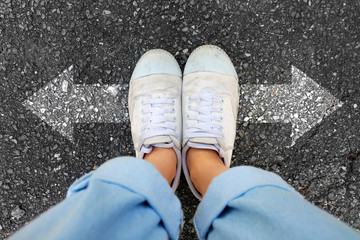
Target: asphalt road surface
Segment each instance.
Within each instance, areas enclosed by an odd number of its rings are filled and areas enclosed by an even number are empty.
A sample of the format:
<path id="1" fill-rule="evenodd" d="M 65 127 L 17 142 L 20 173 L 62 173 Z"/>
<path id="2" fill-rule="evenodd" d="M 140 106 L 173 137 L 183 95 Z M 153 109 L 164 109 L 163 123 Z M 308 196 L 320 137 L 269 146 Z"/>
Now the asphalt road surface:
<path id="1" fill-rule="evenodd" d="M 313 203 L 359 230 L 360 227 L 360 2 L 350 0 L 260 0 L 244 1 L 226 0 L 192 1 L 176 0 L 172 1 L 58 0 L 0 0 L 0 239 L 9 236 L 22 226 L 64 198 L 67 189 L 74 180 L 115 156 L 134 155 L 127 111 L 128 84 L 134 66 L 143 53 L 154 48 L 163 48 L 174 54 L 182 68 L 193 49 L 204 44 L 214 44 L 223 48 L 230 56 L 236 68 L 242 88 L 236 140 L 232 166 L 251 165 L 277 173 Z M 96 118 L 84 118 L 84 107 L 70 109 L 65 120 L 57 112 L 69 110 L 60 94 L 82 87 L 89 90 L 93 86 L 112 90 L 117 108 L 106 108 L 109 98 L 96 89 Z M 198 204 L 183 179 L 177 191 L 183 205 L 185 220 L 182 239 L 196 239 L 191 220 Z M 81 89 L 79 99 L 89 97 Z"/>

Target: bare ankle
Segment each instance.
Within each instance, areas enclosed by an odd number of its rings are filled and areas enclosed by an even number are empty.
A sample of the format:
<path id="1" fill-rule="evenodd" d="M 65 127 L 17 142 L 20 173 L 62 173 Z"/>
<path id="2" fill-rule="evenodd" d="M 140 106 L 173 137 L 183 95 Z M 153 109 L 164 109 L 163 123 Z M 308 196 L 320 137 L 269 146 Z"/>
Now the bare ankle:
<path id="1" fill-rule="evenodd" d="M 145 155 L 144 160 L 145 160 L 153 164 L 154 166 L 162 175 L 168 182 L 170 185 L 171 183 L 175 177 L 176 173 L 177 161 L 177 157 L 175 152 L 174 149 L 170 148 L 162 148 L 154 147 L 152 151 L 150 153 Z"/>
<path id="2" fill-rule="evenodd" d="M 187 153 L 187 165 L 190 175 L 190 177 L 194 185 L 201 194 L 205 195 L 208 187 L 214 178 L 220 174 L 228 170 L 229 168 L 225 166 L 222 160 L 216 151 L 207 149 L 200 149 L 190 148 Z"/>

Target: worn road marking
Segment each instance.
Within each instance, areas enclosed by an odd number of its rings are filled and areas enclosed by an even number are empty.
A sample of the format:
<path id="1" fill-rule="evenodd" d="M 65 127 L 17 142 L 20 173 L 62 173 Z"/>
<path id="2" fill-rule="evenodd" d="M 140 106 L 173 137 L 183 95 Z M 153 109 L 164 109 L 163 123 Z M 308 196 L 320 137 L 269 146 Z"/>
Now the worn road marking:
<path id="1" fill-rule="evenodd" d="M 120 85 L 105 85 L 95 84 L 91 85 L 79 84 L 74 84 L 73 79 L 73 65 L 68 68 L 64 70 L 61 74 L 26 100 L 23 105 L 32 110 L 35 114 L 60 133 L 71 141 L 74 141 L 73 132 L 74 123 L 122 123 L 128 120 L 128 116 L 127 110 L 122 107 L 126 103 L 122 103 L 119 94 Z"/>
<path id="2" fill-rule="evenodd" d="M 295 144 L 296 140 L 320 122 L 334 111 L 344 104 L 336 98 L 324 88 L 319 85 L 294 66 L 292 66 L 292 84 L 266 85 L 241 85 L 240 114 L 245 122 L 276 123 L 292 123 L 292 131 L 291 136 L 292 140 L 291 147 Z M 128 114 L 126 109 L 124 109 L 125 103 L 120 102 L 119 89 L 122 87 L 118 85 L 105 85 L 95 84 L 91 85 L 81 84 L 74 84 L 73 79 L 73 65 L 64 70 L 61 74 L 22 103 L 35 114 L 68 139 L 74 141 L 73 128 L 75 123 L 122 123 L 128 120 Z"/>
<path id="3" fill-rule="evenodd" d="M 326 117 L 343 105 L 343 103 L 297 68 L 292 65 L 292 79 L 291 84 L 267 85 L 241 85 L 240 114 L 245 122 L 276 123 L 292 123 L 292 130 L 291 134 L 292 142 L 290 146 L 294 145 L 297 139 L 322 121 Z"/>

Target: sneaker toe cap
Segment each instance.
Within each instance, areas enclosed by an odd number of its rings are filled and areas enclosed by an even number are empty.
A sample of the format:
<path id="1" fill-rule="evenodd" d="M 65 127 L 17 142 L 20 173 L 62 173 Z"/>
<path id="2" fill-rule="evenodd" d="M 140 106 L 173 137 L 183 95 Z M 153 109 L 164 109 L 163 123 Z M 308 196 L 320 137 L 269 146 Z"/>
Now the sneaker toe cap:
<path id="1" fill-rule="evenodd" d="M 232 76 L 237 78 L 237 74 L 235 69 L 230 59 L 226 53 L 220 48 L 216 46 L 212 45 L 206 45 L 196 48 L 190 56 L 186 64 L 184 71 L 184 76 L 196 72 L 215 72 L 223 74 Z"/>
<path id="2" fill-rule="evenodd" d="M 181 70 L 175 58 L 168 52 L 164 50 L 159 49 L 155 49 L 147 52 L 141 57 L 136 66 L 133 72 L 131 79 L 132 80 L 136 79 L 155 74 L 167 74 L 176 76 L 181 77 L 182 75 Z"/>

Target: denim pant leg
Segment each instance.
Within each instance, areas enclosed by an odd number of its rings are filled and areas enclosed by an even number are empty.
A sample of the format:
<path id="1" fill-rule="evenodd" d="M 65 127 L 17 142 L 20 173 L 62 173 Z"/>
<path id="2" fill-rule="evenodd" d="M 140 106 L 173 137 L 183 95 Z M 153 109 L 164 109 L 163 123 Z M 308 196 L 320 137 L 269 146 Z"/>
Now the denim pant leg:
<path id="1" fill-rule="evenodd" d="M 234 168 L 220 175 L 213 180 L 197 210 L 194 220 L 194 224 L 200 239 L 285 239 L 289 239 L 293 240 L 300 239 L 337 239 L 360 239 L 360 235 L 356 231 L 326 212 L 320 209 L 308 202 L 298 193 L 276 174 L 252 167 L 243 166 Z"/>
<path id="2" fill-rule="evenodd" d="M 72 184 L 67 193 L 67 198 L 43 214 L 16 233 L 11 239 L 83 239 L 178 239 L 183 217 L 180 202 L 166 181 L 150 162 L 130 157 L 121 157 L 107 162 L 94 171 L 84 176 Z"/>

